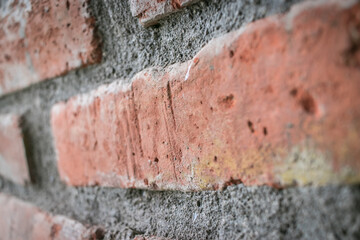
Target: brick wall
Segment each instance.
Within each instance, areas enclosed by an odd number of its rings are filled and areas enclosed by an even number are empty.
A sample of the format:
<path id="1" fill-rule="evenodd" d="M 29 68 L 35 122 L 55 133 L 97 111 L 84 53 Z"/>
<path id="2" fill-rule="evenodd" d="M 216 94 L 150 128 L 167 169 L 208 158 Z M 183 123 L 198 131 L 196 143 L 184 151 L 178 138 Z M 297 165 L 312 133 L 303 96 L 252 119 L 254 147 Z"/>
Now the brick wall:
<path id="1" fill-rule="evenodd" d="M 107 1 L 7 0 L 0 2 L 0 160 L 0 228 L 3 239 L 296 239 L 358 239 L 360 235 L 360 160 L 360 2 L 353 0 L 279 1 L 154 1 Z"/>

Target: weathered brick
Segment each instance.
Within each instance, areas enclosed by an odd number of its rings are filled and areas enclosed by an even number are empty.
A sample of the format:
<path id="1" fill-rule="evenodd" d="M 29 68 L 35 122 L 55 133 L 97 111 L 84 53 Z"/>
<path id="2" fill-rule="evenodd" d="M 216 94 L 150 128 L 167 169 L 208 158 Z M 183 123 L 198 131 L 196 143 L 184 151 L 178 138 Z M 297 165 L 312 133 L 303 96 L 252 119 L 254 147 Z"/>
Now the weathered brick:
<path id="1" fill-rule="evenodd" d="M 17 198 L 1 193 L 0 194 L 0 224 L 1 240 L 12 240 L 16 239 L 31 240 L 51 239 L 58 240 L 71 240 L 100 239 L 104 232 L 101 228 L 95 226 L 91 227 L 87 227 L 76 221 L 60 215 L 52 215 L 42 211 L 36 207 Z"/>
<path id="2" fill-rule="evenodd" d="M 199 0 L 129 0 L 130 7 L 132 15 L 138 17 L 141 23 L 146 26 L 149 26 L 157 23 L 159 19 L 163 18 L 172 13 L 177 11 L 182 8 L 198 1 Z"/>
<path id="3" fill-rule="evenodd" d="M 25 150 L 21 128 L 19 126 L 19 119 L 16 115 L 12 115 L 1 115 L 0 118 L 0 175 L 1 175 L 17 183 L 23 184 L 30 180 L 28 167 L 27 163 Z"/>
<path id="4" fill-rule="evenodd" d="M 99 46 L 99 42 L 94 32 L 94 19 L 89 15 L 87 1 L 83 0 L 54 1 L 50 0 L 39 1 L 32 0 L 9 0 L 0 11 L 0 52 L 2 53 L 0 57 L 0 95 L 23 88 L 40 81 L 63 74 L 70 70 L 93 63 L 99 62 L 101 58 L 101 52 Z"/>
<path id="5" fill-rule="evenodd" d="M 278 186 L 359 182 L 360 178 L 360 68 L 359 48 L 360 4 L 355 1 L 319 1 L 303 3 L 295 7 L 286 16 L 277 16 L 255 22 L 244 28 L 212 41 L 189 62 L 175 65 L 163 69 L 155 68 L 144 71 L 135 76 L 131 86 L 122 86 L 119 81 L 87 94 L 77 96 L 52 108 L 52 126 L 61 178 L 70 185 L 96 185 L 162 189 L 198 190 L 203 189 L 216 189 L 232 184 L 242 182 L 247 185 L 266 185 Z"/>

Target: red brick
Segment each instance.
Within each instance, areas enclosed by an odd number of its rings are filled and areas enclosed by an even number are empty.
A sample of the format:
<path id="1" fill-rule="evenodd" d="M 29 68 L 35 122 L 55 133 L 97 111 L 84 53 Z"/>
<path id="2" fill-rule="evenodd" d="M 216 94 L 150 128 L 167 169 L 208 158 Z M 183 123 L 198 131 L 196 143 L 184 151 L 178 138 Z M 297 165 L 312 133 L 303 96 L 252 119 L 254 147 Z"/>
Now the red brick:
<path id="1" fill-rule="evenodd" d="M 22 132 L 19 126 L 19 118 L 15 115 L 2 115 L 0 118 L 0 175 L 1 175 L 17 183 L 23 184 L 26 182 L 30 181 L 28 166 L 27 164 L 25 150 L 23 139 Z"/>
<path id="2" fill-rule="evenodd" d="M 8 93 L 28 86 L 34 83 L 63 74 L 73 69 L 95 63 L 100 61 L 101 57 L 101 52 L 99 46 L 99 42 L 94 33 L 94 19 L 89 15 L 87 1 L 83 0 L 56 1 L 46 0 L 42 1 L 30 0 L 8 0 L 0 15 L 0 52 L 2 53 L 0 57 L 0 94 Z"/>
<path id="3" fill-rule="evenodd" d="M 1 240 L 8 240 L 20 239 L 33 240 L 43 240 L 47 239 L 60 240 L 71 240 L 100 239 L 101 235 L 103 235 L 103 230 L 100 228 L 95 226 L 91 227 L 87 227 L 76 221 L 60 215 L 52 215 L 42 211 L 36 207 L 19 199 L 0 193 L 0 224 Z"/>
<path id="4" fill-rule="evenodd" d="M 163 18 L 172 13 L 177 11 L 182 8 L 198 1 L 199 0 L 129 0 L 130 8 L 133 16 L 138 17 L 141 23 L 146 26 L 149 26 L 157 23 L 159 19 Z"/>
<path id="5" fill-rule="evenodd" d="M 156 68 L 144 71 L 135 76 L 131 86 L 124 87 L 118 82 L 58 104 L 52 108 L 52 126 L 61 178 L 70 185 L 96 185 L 161 189 L 195 190 L 214 189 L 241 182 L 247 185 L 266 185 L 277 186 L 360 182 L 360 70 L 359 45 L 360 4 L 353 1 L 322 1 L 317 3 L 306 2 L 295 7 L 286 16 L 277 16 L 255 22 L 244 28 L 212 41 L 189 62 L 168 67 L 164 69 Z"/>

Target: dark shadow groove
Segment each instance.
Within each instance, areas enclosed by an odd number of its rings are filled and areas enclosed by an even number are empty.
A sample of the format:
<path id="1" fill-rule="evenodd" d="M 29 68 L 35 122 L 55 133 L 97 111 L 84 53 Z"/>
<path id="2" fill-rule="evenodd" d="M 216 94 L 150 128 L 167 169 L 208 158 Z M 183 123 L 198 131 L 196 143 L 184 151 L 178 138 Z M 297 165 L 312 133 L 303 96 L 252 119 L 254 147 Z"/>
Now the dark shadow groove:
<path id="1" fill-rule="evenodd" d="M 25 151 L 28 167 L 30 178 L 32 184 L 38 184 L 42 181 L 41 180 L 39 177 L 38 178 L 40 169 L 38 169 L 35 159 L 34 152 L 36 141 L 30 131 L 30 125 L 27 121 L 25 116 L 23 114 L 20 119 L 20 127 L 22 131 Z"/>

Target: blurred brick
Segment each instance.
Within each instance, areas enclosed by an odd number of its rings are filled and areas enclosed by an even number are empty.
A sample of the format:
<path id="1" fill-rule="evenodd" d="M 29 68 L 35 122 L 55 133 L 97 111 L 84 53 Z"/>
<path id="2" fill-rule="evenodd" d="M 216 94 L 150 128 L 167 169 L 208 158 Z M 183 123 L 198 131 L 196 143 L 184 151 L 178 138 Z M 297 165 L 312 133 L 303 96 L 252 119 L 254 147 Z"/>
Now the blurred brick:
<path id="1" fill-rule="evenodd" d="M 11 196 L 0 193 L 0 224 L 1 240 L 15 240 L 13 239 L 33 240 L 51 239 L 56 240 L 83 240 L 87 239 L 89 240 L 102 239 L 104 233 L 102 229 L 94 226 L 89 228 L 78 222 L 63 216 L 57 215 L 55 216 L 44 212 L 30 204 Z"/>
<path id="2" fill-rule="evenodd" d="M 87 0 L 81 0 L 55 1 L 47 0 L 42 1 L 30 0 L 9 0 L 0 11 L 0 52 L 2 53 L 0 57 L 0 95 L 24 88 L 34 83 L 63 74 L 73 69 L 95 63 L 101 61 L 101 52 L 99 46 L 99 42 L 94 32 L 94 20 L 89 14 Z"/>
<path id="3" fill-rule="evenodd" d="M 149 26 L 157 23 L 159 19 L 163 18 L 174 12 L 175 12 L 182 8 L 198 1 L 199 0 L 129 0 L 132 15 L 138 17 L 141 23 L 146 26 Z"/>
<path id="4" fill-rule="evenodd" d="M 96 185 L 160 189 L 193 190 L 216 189 L 243 182 L 247 185 L 269 185 L 279 187 L 295 185 L 360 182 L 360 80 L 358 45 L 360 28 L 360 4 L 353 1 L 318 1 L 305 3 L 295 6 L 286 16 L 277 16 L 258 21 L 242 29 L 225 35 L 212 41 L 189 62 L 170 66 L 164 69 L 156 68 L 144 71 L 135 76 L 131 86 L 123 86 L 118 82 L 102 87 L 88 94 L 80 95 L 54 106 L 52 110 L 52 126 L 58 158 L 58 166 L 61 178 L 70 185 Z"/>
<path id="5" fill-rule="evenodd" d="M 19 126 L 19 118 L 15 115 L 0 115 L 0 175 L 13 181 L 20 184 L 30 181 L 29 172 L 26 157 L 25 149 L 24 145 L 22 132 Z"/>

